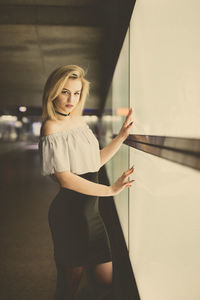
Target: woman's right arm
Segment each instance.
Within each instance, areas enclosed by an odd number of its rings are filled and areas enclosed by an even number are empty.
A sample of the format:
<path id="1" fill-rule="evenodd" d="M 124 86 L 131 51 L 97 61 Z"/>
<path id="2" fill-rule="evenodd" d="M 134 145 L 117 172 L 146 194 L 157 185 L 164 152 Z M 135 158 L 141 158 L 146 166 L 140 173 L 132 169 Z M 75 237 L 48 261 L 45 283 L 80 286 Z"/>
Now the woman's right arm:
<path id="1" fill-rule="evenodd" d="M 113 194 L 111 188 L 111 186 L 104 185 L 96 183 L 93 182 L 83 178 L 69 171 L 64 171 L 62 172 L 56 172 L 54 173 L 61 186 L 84 194 L 98 196 L 112 196 Z"/>
<path id="2" fill-rule="evenodd" d="M 130 187 L 133 181 L 136 181 L 134 180 L 126 181 L 127 177 L 130 176 L 134 169 L 133 167 L 126 171 L 119 177 L 115 183 L 110 186 L 100 184 L 96 183 L 93 182 L 83 178 L 69 171 L 57 172 L 54 173 L 61 186 L 84 194 L 103 197 L 109 196 L 113 196 L 118 194 L 126 187 Z"/>

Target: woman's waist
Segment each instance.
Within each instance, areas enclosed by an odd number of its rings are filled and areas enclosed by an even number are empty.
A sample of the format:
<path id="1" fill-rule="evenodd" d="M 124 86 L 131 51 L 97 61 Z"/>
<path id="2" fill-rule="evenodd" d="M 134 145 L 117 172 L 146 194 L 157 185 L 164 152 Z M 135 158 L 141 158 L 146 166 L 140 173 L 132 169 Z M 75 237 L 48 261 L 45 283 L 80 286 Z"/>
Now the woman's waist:
<path id="1" fill-rule="evenodd" d="M 88 173 L 81 174 L 77 174 L 73 173 L 76 175 L 81 177 L 85 179 L 93 182 L 98 183 L 98 172 L 86 172 Z M 49 176 L 52 180 L 60 185 L 60 186 L 60 187 L 65 188 L 64 186 L 61 186 L 59 182 L 59 181 L 54 173 L 52 174 L 49 175 Z"/>
<path id="2" fill-rule="evenodd" d="M 98 196 L 85 194 L 71 189 L 66 187 L 60 186 L 58 192 L 54 198 L 54 200 L 68 202 L 66 203 L 76 202 L 76 204 L 80 203 L 84 203 L 84 205 L 86 205 L 88 201 L 89 203 L 92 202 L 94 202 L 92 203 L 98 202 L 99 198 Z"/>

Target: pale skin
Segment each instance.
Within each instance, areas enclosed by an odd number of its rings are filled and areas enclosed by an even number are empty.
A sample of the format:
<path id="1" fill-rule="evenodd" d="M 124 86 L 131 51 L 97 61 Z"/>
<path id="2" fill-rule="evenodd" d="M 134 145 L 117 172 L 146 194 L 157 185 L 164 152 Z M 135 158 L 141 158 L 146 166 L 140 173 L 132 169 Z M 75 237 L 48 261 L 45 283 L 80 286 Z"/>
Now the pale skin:
<path id="1" fill-rule="evenodd" d="M 95 183 L 87 180 L 69 171 L 59 172 L 53 172 L 62 187 L 65 187 L 84 194 L 99 196 L 111 196 L 119 194 L 125 187 L 130 187 L 134 180 L 127 181 L 128 177 L 134 172 L 134 166 L 124 172 L 111 186 L 104 185 Z M 62 91 L 54 101 L 54 106 L 56 110 L 62 113 L 67 113 L 72 112 L 74 108 L 77 104 L 80 98 L 81 93 L 82 83 L 80 79 L 68 79 Z M 111 159 L 120 148 L 124 140 L 128 137 L 132 123 L 132 107 L 130 109 L 124 123 L 121 128 L 118 134 L 110 143 L 100 150 L 100 155 L 101 167 Z M 42 126 L 41 135 L 48 135 L 74 127 L 86 124 L 82 116 L 64 116 L 57 114 L 58 121 L 50 120 L 46 120 Z M 112 261 L 96 265 L 93 269 L 94 278 L 101 284 L 111 285 L 112 281 L 112 276 L 113 270 Z M 83 271 L 83 267 L 73 267 L 73 269 L 69 270 L 68 279 L 69 291 L 70 289 L 69 299 L 72 299 L 73 295 L 77 288 Z M 66 104 L 73 104 L 72 108 L 66 106 Z"/>

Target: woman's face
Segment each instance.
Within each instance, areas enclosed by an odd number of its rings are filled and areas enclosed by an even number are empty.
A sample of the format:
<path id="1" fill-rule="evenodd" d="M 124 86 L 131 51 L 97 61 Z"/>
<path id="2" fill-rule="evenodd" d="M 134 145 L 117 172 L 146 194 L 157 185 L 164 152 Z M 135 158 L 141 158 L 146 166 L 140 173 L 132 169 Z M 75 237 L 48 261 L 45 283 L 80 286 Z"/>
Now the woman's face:
<path id="1" fill-rule="evenodd" d="M 63 113 L 68 113 L 72 111 L 76 106 L 79 101 L 81 92 L 82 84 L 81 80 L 79 79 L 71 79 L 69 78 L 66 82 L 61 92 L 53 102 L 56 110 Z"/>

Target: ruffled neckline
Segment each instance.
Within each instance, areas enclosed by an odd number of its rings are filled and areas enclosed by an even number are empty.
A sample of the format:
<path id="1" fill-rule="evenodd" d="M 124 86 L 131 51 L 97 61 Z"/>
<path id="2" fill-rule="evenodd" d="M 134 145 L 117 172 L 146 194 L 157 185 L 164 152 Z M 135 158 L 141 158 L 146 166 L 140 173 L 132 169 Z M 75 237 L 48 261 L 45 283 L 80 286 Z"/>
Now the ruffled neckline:
<path id="1" fill-rule="evenodd" d="M 39 139 L 45 139 L 49 137 L 54 136 L 67 135 L 71 133 L 76 133 L 77 131 L 77 133 L 81 131 L 89 128 L 88 124 L 86 124 L 84 125 L 78 126 L 70 128 L 65 130 L 50 134 L 44 136 L 40 136 Z"/>

